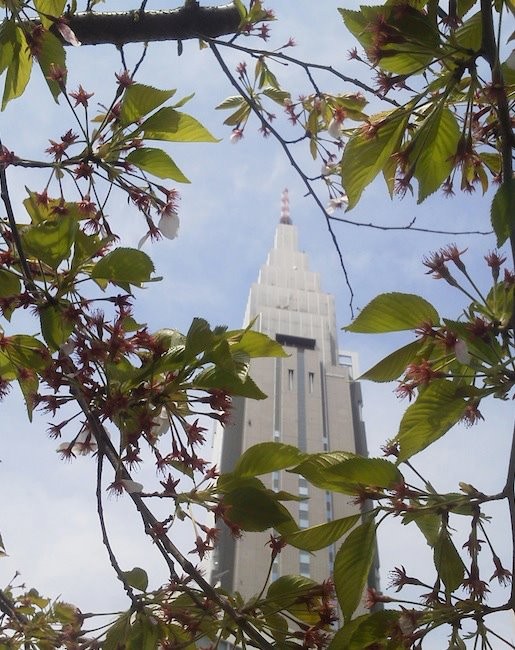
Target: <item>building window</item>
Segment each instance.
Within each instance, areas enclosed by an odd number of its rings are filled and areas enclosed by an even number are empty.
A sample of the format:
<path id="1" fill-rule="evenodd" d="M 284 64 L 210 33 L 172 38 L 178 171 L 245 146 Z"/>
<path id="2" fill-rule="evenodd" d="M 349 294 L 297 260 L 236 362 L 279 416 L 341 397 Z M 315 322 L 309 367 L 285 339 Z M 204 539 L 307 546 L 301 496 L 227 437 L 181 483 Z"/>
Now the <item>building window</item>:
<path id="1" fill-rule="evenodd" d="M 308 513 L 306 512 L 299 512 L 299 527 L 302 528 L 308 528 L 309 526 L 309 520 Z"/>
<path id="2" fill-rule="evenodd" d="M 299 564 L 299 572 L 301 576 L 309 578 L 310 576 L 310 567 L 309 563 L 305 563 L 301 562 Z"/>
<path id="3" fill-rule="evenodd" d="M 309 505 L 307 501 L 302 501 L 300 502 L 299 503 L 299 512 L 308 512 L 309 508 Z"/>
<path id="4" fill-rule="evenodd" d="M 280 440 L 280 432 L 276 430 L 275 430 L 273 434 L 273 438 L 275 442 L 276 441 Z"/>
<path id="5" fill-rule="evenodd" d="M 299 478 L 299 496 L 307 496 L 308 494 L 308 485 L 306 479 L 302 478 Z"/>
<path id="6" fill-rule="evenodd" d="M 309 393 L 313 393 L 314 391 L 314 374 L 313 372 L 309 372 L 308 375 L 308 389 Z"/>
<path id="7" fill-rule="evenodd" d="M 272 477 L 272 483 L 273 491 L 278 492 L 280 488 L 280 481 L 279 472 L 273 472 Z"/>
<path id="8" fill-rule="evenodd" d="M 288 388 L 290 391 L 293 390 L 294 386 L 294 373 L 293 369 L 289 369 L 288 372 Z"/>
<path id="9" fill-rule="evenodd" d="M 271 579 L 272 582 L 276 581 L 279 577 L 279 566 L 277 561 L 274 561 L 273 566 L 272 564 Z"/>

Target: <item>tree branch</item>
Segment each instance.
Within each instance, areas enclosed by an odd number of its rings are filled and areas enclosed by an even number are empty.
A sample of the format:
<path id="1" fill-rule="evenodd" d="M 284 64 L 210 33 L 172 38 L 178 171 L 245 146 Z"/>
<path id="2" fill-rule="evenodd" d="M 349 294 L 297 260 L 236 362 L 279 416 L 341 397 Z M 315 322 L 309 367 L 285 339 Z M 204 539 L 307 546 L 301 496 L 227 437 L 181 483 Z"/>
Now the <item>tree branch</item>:
<path id="1" fill-rule="evenodd" d="M 193 39 L 201 37 L 216 37 L 237 33 L 240 22 L 240 16 L 234 4 L 210 7 L 201 7 L 196 3 L 188 3 L 178 9 L 163 11 L 136 11 L 99 13 L 89 12 L 64 15 L 69 26 L 83 45 L 113 44 L 118 46 L 130 43 Z M 54 26 L 53 33 L 67 46 L 67 44 Z"/>
<path id="2" fill-rule="evenodd" d="M 207 598 L 217 604 L 257 645 L 261 650 L 273 650 L 273 647 L 257 629 L 244 617 L 204 579 L 200 572 L 180 551 L 165 532 L 159 532 L 159 522 L 144 502 L 141 496 L 137 493 L 131 492 L 129 496 L 139 512 L 147 532 L 160 542 L 157 547 L 163 555 L 169 554 L 196 583 Z M 99 418 L 90 407 L 80 387 L 72 380 L 69 385 L 74 396 L 87 419 L 99 447 L 119 477 L 132 481 L 132 477 L 121 461 L 119 456 Z"/>

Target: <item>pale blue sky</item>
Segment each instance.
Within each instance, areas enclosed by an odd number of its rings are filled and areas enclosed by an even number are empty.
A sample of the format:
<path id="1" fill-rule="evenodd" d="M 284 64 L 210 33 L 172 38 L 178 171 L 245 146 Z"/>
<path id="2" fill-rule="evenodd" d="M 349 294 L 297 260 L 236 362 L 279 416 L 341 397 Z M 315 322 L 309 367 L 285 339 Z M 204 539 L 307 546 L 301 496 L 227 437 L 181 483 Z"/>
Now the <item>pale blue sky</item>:
<path id="1" fill-rule="evenodd" d="M 309 254 L 312 269 L 321 272 L 323 289 L 336 295 L 338 325 L 349 323 L 348 292 L 324 221 L 276 143 L 259 136 L 255 122 L 236 146 L 229 142 L 230 130 L 222 124 L 225 115 L 212 107 L 234 92 L 207 49 L 200 52 L 195 42 L 187 42 L 179 59 L 175 43 L 152 45 L 138 80 L 164 88 L 178 88 L 178 96 L 197 93 L 184 110 L 200 119 L 222 143 L 169 146 L 168 151 L 193 183 L 181 187 L 181 227 L 178 239 L 145 246 L 164 281 L 138 293 L 136 317 L 155 329 L 166 326 L 185 330 L 195 315 L 236 328 L 241 324 L 248 291 L 271 247 L 283 188 L 289 187 L 292 220 L 298 226 L 301 247 Z M 47 594 L 74 601 L 86 611 L 125 606 L 121 589 L 112 575 L 99 534 L 94 501 L 94 461 L 82 458 L 69 465 L 59 461 L 54 451 L 57 444 L 45 436 L 46 418 L 36 418 L 32 427 L 27 424 L 17 395 L 3 402 L 3 424 L 0 475 L 2 494 L 0 529 L 10 556 L 0 562 L 2 584 L 18 569 L 25 581 Z M 479 285 L 488 287 L 488 272 L 480 257 L 494 247 L 494 237 L 459 238 L 394 231 L 385 232 L 334 224 L 355 294 L 355 308 L 363 307 L 375 294 L 395 290 L 423 294 L 449 318 L 457 317 L 464 306 L 456 293 L 424 274 L 421 257 L 451 241 L 469 249 L 467 256 Z M 511 430 L 510 405 L 497 403 L 484 410 L 487 422 L 471 429 L 459 428 L 413 461 L 440 489 L 458 490 L 458 481 L 470 482 L 485 493 L 502 490 Z M 329 63 L 349 75 L 365 79 L 367 71 L 347 61 L 347 50 L 354 45 L 336 11 L 338 1 L 280 0 L 268 3 L 280 19 L 273 27 L 273 47 L 293 36 L 299 45 L 289 53 L 311 61 Z M 362 202 L 347 216 L 358 221 L 400 225 L 409 222 L 415 214 L 420 227 L 456 230 L 488 230 L 488 203 L 477 194 L 447 200 L 436 194 L 419 207 L 410 199 L 390 201 L 383 183 L 377 182 L 365 192 Z M 57 138 L 73 124 L 65 108 L 54 105 L 36 72 L 26 97 L 12 103 L 0 118 L 0 134 L 5 145 L 24 157 L 41 157 L 48 138 Z M 70 91 L 80 84 L 96 94 L 92 101 L 109 102 L 114 73 L 122 68 L 114 47 L 68 48 Z M 107 501 L 113 539 L 126 569 L 137 563 L 149 569 L 156 584 L 164 569 L 140 531 L 138 521 L 126 499 Z M 379 549 L 383 573 L 402 563 L 412 575 L 419 571 L 432 580 L 431 557 L 420 535 L 396 522 L 381 534 Z M 380 445 L 394 434 L 404 406 L 392 393 L 394 385 L 363 385 L 365 418 L 370 454 L 378 454 Z M 396 346 L 410 339 L 403 336 L 361 336 L 344 334 L 340 344 L 359 353 L 361 370 L 367 369 Z M 135 246 L 145 231 L 141 218 L 121 198 L 110 203 L 109 211 L 127 243 Z M 38 175 L 8 170 L 15 206 L 19 211 L 25 185 L 40 190 Z M 279 66 L 278 73 L 294 96 L 311 91 L 300 72 Z M 507 564 L 510 552 L 505 540 L 507 515 L 504 511 L 490 530 L 504 549 Z M 332 92 L 349 91 L 350 87 L 326 77 L 320 86 Z M 139 57 L 140 47 L 126 48 L 129 65 Z M 512 620 L 506 617 L 500 625 L 514 639 Z M 120 10 L 128 3 L 110 2 L 105 6 Z M 318 174 L 321 165 L 316 162 L 307 173 Z M 299 151 L 299 158 L 310 166 L 309 155 Z M 159 8 L 160 2 L 148 2 L 148 8 Z M 230 55 L 231 67 L 241 59 Z"/>

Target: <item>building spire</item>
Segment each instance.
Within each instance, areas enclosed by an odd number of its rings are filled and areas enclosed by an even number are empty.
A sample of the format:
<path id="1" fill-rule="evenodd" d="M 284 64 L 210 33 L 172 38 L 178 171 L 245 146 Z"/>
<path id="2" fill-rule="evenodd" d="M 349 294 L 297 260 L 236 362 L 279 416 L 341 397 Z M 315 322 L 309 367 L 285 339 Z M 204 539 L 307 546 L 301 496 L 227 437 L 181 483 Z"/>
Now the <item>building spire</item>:
<path id="1" fill-rule="evenodd" d="M 289 189 L 285 188 L 282 193 L 281 198 L 281 204 L 280 223 L 283 224 L 292 225 L 292 221 L 290 215 L 289 201 L 288 190 Z"/>

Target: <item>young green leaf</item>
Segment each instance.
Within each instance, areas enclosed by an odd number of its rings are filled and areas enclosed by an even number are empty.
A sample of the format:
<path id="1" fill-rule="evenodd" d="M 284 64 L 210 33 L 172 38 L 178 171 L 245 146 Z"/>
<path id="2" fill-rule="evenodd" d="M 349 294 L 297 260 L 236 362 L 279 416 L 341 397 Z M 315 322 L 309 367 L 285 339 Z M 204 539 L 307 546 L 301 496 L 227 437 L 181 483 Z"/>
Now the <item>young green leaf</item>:
<path id="1" fill-rule="evenodd" d="M 20 280 L 15 273 L 12 272 L 5 269 L 0 269 L 0 297 L 3 298 L 19 295 L 21 291 L 21 284 Z"/>
<path id="2" fill-rule="evenodd" d="M 232 331 L 227 332 L 226 336 L 230 343 L 230 348 L 232 355 L 240 350 L 245 352 L 250 358 L 261 357 L 287 357 L 288 355 L 280 344 L 266 335 L 249 329 L 244 330 Z M 236 335 L 238 339 L 232 344 L 232 340 Z"/>
<path id="3" fill-rule="evenodd" d="M 237 372 L 232 372 L 219 367 L 211 367 L 204 370 L 197 375 L 194 380 L 194 387 L 200 389 L 219 389 L 224 390 L 233 395 L 247 397 L 253 399 L 264 399 L 268 396 L 261 391 L 249 375 L 242 379 L 238 376 Z"/>
<path id="4" fill-rule="evenodd" d="M 462 417 L 466 406 L 466 400 L 459 396 L 459 387 L 452 381 L 441 379 L 431 382 L 418 397 L 416 401 L 408 407 L 400 424 L 399 432 L 395 439 L 399 446 L 399 461 L 405 461 L 415 454 L 423 450 L 442 436 Z"/>
<path id="5" fill-rule="evenodd" d="M 431 112 L 414 134 L 412 140 L 412 149 L 409 155 L 410 162 L 414 167 L 414 175 L 419 184 L 418 203 L 420 203 L 437 189 L 448 176 L 454 166 L 454 157 L 457 150 L 461 132 L 455 116 L 449 109 L 445 108 L 443 102 L 436 109 Z"/>
<path id="6" fill-rule="evenodd" d="M 65 215 L 58 220 L 52 221 L 45 221 L 36 225 L 27 226 L 22 233 L 22 239 L 26 251 L 30 255 L 48 265 L 54 269 L 58 267 L 61 262 L 68 258 L 78 230 L 78 223 L 75 218 Z"/>
<path id="7" fill-rule="evenodd" d="M 135 249 L 125 248 L 117 248 L 98 261 L 93 268 L 91 273 L 91 277 L 98 280 L 104 280 L 116 283 L 125 283 L 137 285 L 149 281 L 154 270 L 154 266 L 150 258 L 143 252 Z"/>
<path id="8" fill-rule="evenodd" d="M 126 88 L 122 99 L 120 111 L 120 124 L 125 127 L 136 122 L 143 117 L 160 106 L 175 94 L 177 90 L 162 90 L 147 85 L 135 83 Z"/>
<path id="9" fill-rule="evenodd" d="M 141 591 L 146 591 L 148 584 L 148 576 L 145 570 L 139 567 L 134 567 L 132 570 L 123 572 L 122 573 L 127 583 L 132 587 Z"/>
<path id="10" fill-rule="evenodd" d="M 74 329 L 74 322 L 66 317 L 65 311 L 70 305 L 66 302 L 55 304 L 50 304 L 46 305 L 39 310 L 41 332 L 45 341 L 51 350 L 55 351 L 68 340 Z"/>
<path id="11" fill-rule="evenodd" d="M 191 116 L 168 107 L 160 109 L 146 120 L 137 130 L 137 132 L 142 132 L 145 139 L 181 142 L 218 142 L 201 123 Z"/>
<path id="12" fill-rule="evenodd" d="M 52 65 L 64 70 L 66 69 L 66 56 L 64 46 L 54 34 L 49 31 L 44 31 L 41 37 L 41 42 L 38 49 L 37 58 L 41 70 L 56 103 L 61 92 L 61 86 L 51 77 Z"/>
<path id="13" fill-rule="evenodd" d="M 433 306 L 423 298 L 416 295 L 393 292 L 379 295 L 375 298 L 363 309 L 352 323 L 344 328 L 347 331 L 361 333 L 380 333 L 401 331 L 415 328 L 428 321 L 435 325 L 439 323 L 439 315 Z"/>
<path id="14" fill-rule="evenodd" d="M 395 150 L 407 124 L 408 117 L 403 109 L 398 109 L 392 113 L 370 117 L 370 126 L 368 130 L 358 130 L 349 140 L 345 148 L 341 163 L 342 183 L 349 200 L 348 209 L 353 208 L 358 202 L 365 187 L 370 184 L 385 165 L 391 155 Z"/>
<path id="15" fill-rule="evenodd" d="M 47 28 L 51 26 L 53 22 L 48 16 L 59 18 L 63 12 L 66 4 L 66 0 L 34 0 L 34 4 L 36 9 L 40 15 L 40 19 L 43 26 Z"/>
<path id="16" fill-rule="evenodd" d="M 239 488 L 226 494 L 224 498 L 224 504 L 229 507 L 227 517 L 245 531 L 263 531 L 271 528 L 285 525 L 291 529 L 296 529 L 297 527 L 289 511 L 281 504 L 277 500 L 274 493 L 270 491 L 248 486 Z"/>
<path id="17" fill-rule="evenodd" d="M 270 606 L 274 606 L 278 609 L 283 609 L 287 611 L 296 618 L 310 625 L 317 624 L 317 613 L 310 605 L 308 596 L 312 593 L 313 589 L 317 587 L 317 583 L 313 580 L 308 578 L 296 575 L 286 575 L 279 578 L 270 584 L 267 593 L 266 603 Z"/>
<path id="18" fill-rule="evenodd" d="M 307 551 L 315 551 L 329 546 L 334 543 L 355 526 L 362 516 L 357 514 L 300 530 L 287 536 L 287 543 L 295 547 Z"/>
<path id="19" fill-rule="evenodd" d="M 295 447 L 278 442 L 264 442 L 248 448 L 237 462 L 232 474 L 243 476 L 255 476 L 280 470 L 299 463 L 305 455 Z"/>
<path id="20" fill-rule="evenodd" d="M 394 630 L 401 612 L 390 610 L 383 610 L 363 615 L 348 622 L 339 630 L 333 638 L 327 650 L 362 650 L 365 648 L 382 645 L 382 642 L 386 642 Z M 393 646 L 389 642 L 388 649 L 395 650 L 400 646 Z"/>
<path id="21" fill-rule="evenodd" d="M 448 532 L 443 525 L 434 548 L 434 564 L 439 577 L 445 585 L 447 593 L 451 593 L 457 589 L 461 584 L 464 578 L 465 570 L 464 564 L 456 548 L 451 540 Z"/>
<path id="22" fill-rule="evenodd" d="M 291 469 L 292 473 L 299 474 L 305 478 L 312 484 L 322 489 L 333 489 L 334 485 L 334 481 L 327 476 L 327 469 L 344 461 L 355 456 L 350 452 L 328 452 L 313 454 L 309 456 L 297 466 Z"/>
<path id="23" fill-rule="evenodd" d="M 178 182 L 186 183 L 190 182 L 167 153 L 160 149 L 143 147 L 133 151 L 127 155 L 125 161 L 159 178 L 165 179 L 165 178 L 174 180 Z"/>
<path id="24" fill-rule="evenodd" d="M 1 109 L 3 111 L 9 101 L 22 95 L 30 78 L 32 67 L 32 56 L 23 29 L 17 25 L 10 33 L 11 40 L 7 47 L 9 53 L 10 59 L 8 64 Z"/>
<path id="25" fill-rule="evenodd" d="M 336 555 L 334 567 L 334 579 L 337 596 L 343 615 L 345 624 L 350 620 L 361 600 L 375 552 L 376 527 L 374 520 L 370 519 L 349 533 Z"/>
<path id="26" fill-rule="evenodd" d="M 497 246 L 501 247 L 506 241 L 515 227 L 515 179 L 511 178 L 504 181 L 497 191 L 494 197 L 491 208 L 491 220 L 493 228 L 497 238 Z"/>
<path id="27" fill-rule="evenodd" d="M 326 469 L 327 478 L 331 481 L 334 490 L 343 492 L 349 494 L 358 494 L 362 485 L 371 485 L 380 488 L 390 488 L 394 485 L 403 482 L 403 477 L 397 466 L 384 458 L 371 458 L 355 456 L 333 465 Z"/>
<path id="28" fill-rule="evenodd" d="M 415 359 L 426 344 L 423 339 L 418 339 L 390 354 L 362 375 L 359 379 L 366 379 L 377 382 L 389 382 L 394 380 L 404 373 L 407 366 Z"/>

